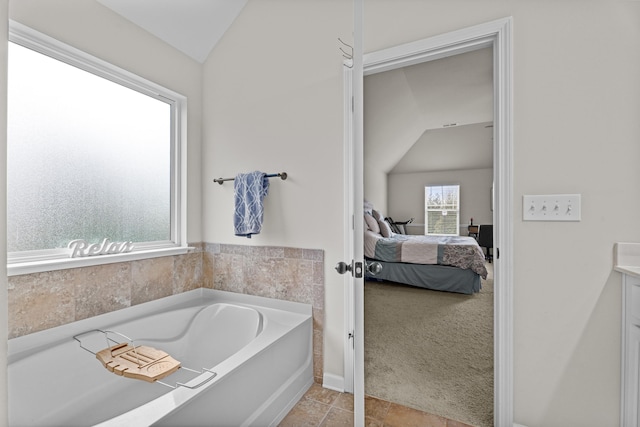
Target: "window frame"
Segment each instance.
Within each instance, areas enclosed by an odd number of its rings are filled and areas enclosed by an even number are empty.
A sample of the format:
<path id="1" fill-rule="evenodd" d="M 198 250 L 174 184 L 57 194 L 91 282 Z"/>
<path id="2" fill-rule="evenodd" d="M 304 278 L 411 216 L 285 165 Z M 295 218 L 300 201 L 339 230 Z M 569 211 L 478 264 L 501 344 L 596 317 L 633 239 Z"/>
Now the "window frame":
<path id="1" fill-rule="evenodd" d="M 433 185 L 425 185 L 425 200 L 424 204 L 425 214 L 425 224 L 424 231 L 425 235 L 430 236 L 460 236 L 460 224 L 461 202 L 460 198 L 461 184 L 435 184 Z M 427 204 L 427 189 L 437 187 L 443 188 L 446 187 L 457 187 L 457 210 L 454 211 L 458 213 L 457 214 L 457 231 L 455 234 L 435 233 L 429 233 L 428 230 L 429 223 L 428 222 L 428 217 L 427 213 L 429 210 L 434 211 L 446 211 L 443 209 L 428 209 Z M 452 211 L 454 210 L 445 210 L 448 211 Z"/>
<path id="2" fill-rule="evenodd" d="M 53 38 L 15 21 L 9 19 L 9 41 L 40 53 L 159 100 L 171 105 L 171 185 L 170 207 L 171 238 L 167 241 L 145 242 L 136 242 L 132 251 L 127 253 L 70 258 L 68 249 L 62 248 L 7 253 L 7 271 L 9 276 L 64 269 L 81 267 L 183 254 L 189 250 L 186 240 L 186 144 L 187 98 L 182 95 Z"/>

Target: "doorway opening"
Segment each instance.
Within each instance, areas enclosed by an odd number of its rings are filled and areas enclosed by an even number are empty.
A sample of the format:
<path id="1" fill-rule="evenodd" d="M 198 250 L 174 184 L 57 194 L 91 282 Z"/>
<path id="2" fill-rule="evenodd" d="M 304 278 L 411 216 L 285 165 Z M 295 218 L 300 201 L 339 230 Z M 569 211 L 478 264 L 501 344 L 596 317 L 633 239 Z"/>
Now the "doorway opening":
<path id="1" fill-rule="evenodd" d="M 374 208 L 404 225 L 406 235 L 429 235 L 433 239 L 462 242 L 461 238 L 450 236 L 468 236 L 473 221 L 484 229 L 494 224 L 490 195 L 493 182 L 493 47 L 484 48 L 369 75 L 364 80 L 364 197 Z M 481 427 L 493 426 L 493 273 L 484 279 L 450 276 L 434 266 L 411 266 L 411 273 L 404 269 L 379 275 L 390 280 L 381 280 L 372 275 L 365 283 L 365 393 L 370 396 L 454 420 Z M 384 268 L 401 268 L 386 262 Z M 492 264 L 485 260 L 486 268 L 491 271 Z M 462 285 L 473 282 L 473 290 Z"/>
<path id="2" fill-rule="evenodd" d="M 364 55 L 363 66 L 363 77 L 387 71 L 487 48 L 492 48 L 493 74 L 493 97 L 494 101 L 493 116 L 493 188 L 492 192 L 494 257 L 493 266 L 495 289 L 493 298 L 494 308 L 493 324 L 494 412 L 494 425 L 511 425 L 513 420 L 512 373 L 512 228 L 512 169 L 511 152 L 512 148 L 511 51 L 511 18 L 503 19 Z M 347 365 L 345 372 L 358 372 L 364 364 L 364 344 L 359 342 L 360 337 L 356 333 L 353 371 Z M 362 230 L 356 220 L 353 238 L 353 246 L 363 245 Z M 353 171 L 362 171 L 363 158 L 353 157 Z M 354 152 L 361 152 L 363 141 L 355 131 Z M 364 384 L 360 385 L 358 376 L 354 375 L 356 397 L 359 401 L 358 389 L 364 390 Z M 354 292 L 356 300 L 363 298 L 364 291 L 356 288 Z M 353 183 L 356 190 L 363 180 L 354 174 Z M 355 313 L 349 313 L 356 324 L 365 318 L 355 318 Z M 345 348 L 350 347 L 350 342 L 348 337 L 345 341 Z M 354 205 L 359 206 L 358 201 L 354 198 Z"/>

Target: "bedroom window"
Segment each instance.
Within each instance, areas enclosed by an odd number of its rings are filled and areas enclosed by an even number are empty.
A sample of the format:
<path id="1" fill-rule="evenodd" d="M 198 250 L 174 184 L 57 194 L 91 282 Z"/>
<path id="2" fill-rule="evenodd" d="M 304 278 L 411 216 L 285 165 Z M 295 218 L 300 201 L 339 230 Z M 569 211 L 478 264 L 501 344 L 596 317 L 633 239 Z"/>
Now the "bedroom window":
<path id="1" fill-rule="evenodd" d="M 459 235 L 459 185 L 441 185 L 437 186 L 425 186 L 425 235 Z"/>
<path id="2" fill-rule="evenodd" d="M 181 168 L 181 119 L 186 103 L 184 97 L 16 23 L 12 23 L 8 55 L 7 245 L 9 274 L 19 274 L 137 259 L 186 252 L 180 183 L 184 172 Z"/>

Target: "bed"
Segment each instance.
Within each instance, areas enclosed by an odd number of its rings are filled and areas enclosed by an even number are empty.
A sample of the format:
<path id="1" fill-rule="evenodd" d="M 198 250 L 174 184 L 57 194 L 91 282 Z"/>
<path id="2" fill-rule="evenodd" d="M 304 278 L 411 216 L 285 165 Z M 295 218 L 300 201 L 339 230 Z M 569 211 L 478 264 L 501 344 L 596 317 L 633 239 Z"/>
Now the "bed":
<path id="1" fill-rule="evenodd" d="M 484 253 L 474 238 L 461 236 L 433 236 L 396 234 L 374 228 L 365 230 L 364 243 L 364 252 L 367 263 L 377 261 L 382 265 L 382 270 L 376 274 L 366 273 L 366 279 L 390 281 L 435 290 L 469 294 L 478 293 L 481 288 L 481 279 L 486 279 L 487 275 Z M 385 225 L 380 220 L 380 227 Z"/>

